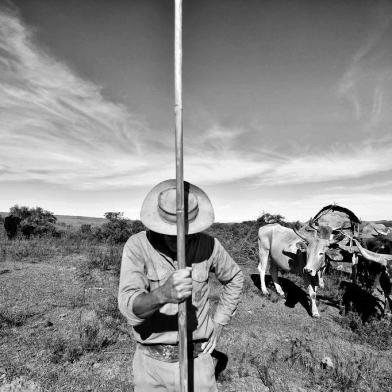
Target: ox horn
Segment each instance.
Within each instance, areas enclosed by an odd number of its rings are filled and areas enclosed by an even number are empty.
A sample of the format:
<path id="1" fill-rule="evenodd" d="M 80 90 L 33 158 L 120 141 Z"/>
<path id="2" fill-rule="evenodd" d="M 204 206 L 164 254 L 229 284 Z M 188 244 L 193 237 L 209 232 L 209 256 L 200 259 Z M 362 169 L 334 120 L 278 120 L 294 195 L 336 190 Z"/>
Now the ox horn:
<path id="1" fill-rule="evenodd" d="M 319 231 L 319 227 L 317 227 L 314 225 L 319 223 L 315 222 L 313 218 L 310 218 L 308 223 L 308 227 L 316 231 Z"/>
<path id="2" fill-rule="evenodd" d="M 384 266 L 387 266 L 388 262 L 392 261 L 392 255 L 385 254 L 381 254 L 370 251 L 361 246 L 361 245 L 358 240 L 354 238 L 354 242 L 355 242 L 362 256 L 366 259 L 370 261 L 378 263 Z"/>
<path id="3" fill-rule="evenodd" d="M 295 226 L 292 227 L 294 228 L 292 228 L 296 235 L 302 239 L 306 242 L 308 243 L 315 239 L 310 235 L 303 232 L 301 232 L 295 228 Z"/>
<path id="4" fill-rule="evenodd" d="M 378 230 L 374 225 L 373 227 L 377 234 L 384 236 L 386 236 L 390 233 L 390 229 L 389 228 L 385 231 Z"/>

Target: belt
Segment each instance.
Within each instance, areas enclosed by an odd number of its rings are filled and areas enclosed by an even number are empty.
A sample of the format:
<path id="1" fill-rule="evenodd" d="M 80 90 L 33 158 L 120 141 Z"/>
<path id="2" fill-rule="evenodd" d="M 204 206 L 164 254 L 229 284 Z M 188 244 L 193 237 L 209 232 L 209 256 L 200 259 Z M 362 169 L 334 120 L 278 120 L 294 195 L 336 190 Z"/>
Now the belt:
<path id="1" fill-rule="evenodd" d="M 179 362 L 179 344 L 152 344 L 148 345 L 140 343 L 138 343 L 138 346 L 143 353 L 148 356 L 155 359 L 166 362 Z M 204 341 L 196 341 L 188 344 L 188 353 L 191 354 L 191 352 L 194 359 L 202 352 L 201 346 Z"/>

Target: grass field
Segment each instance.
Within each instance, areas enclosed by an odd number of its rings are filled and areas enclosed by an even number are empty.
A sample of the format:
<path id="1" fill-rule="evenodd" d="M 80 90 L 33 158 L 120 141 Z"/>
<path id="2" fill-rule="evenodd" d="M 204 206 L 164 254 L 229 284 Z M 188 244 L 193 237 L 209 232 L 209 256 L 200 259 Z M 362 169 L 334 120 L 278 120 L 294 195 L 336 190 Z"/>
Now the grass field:
<path id="1" fill-rule="evenodd" d="M 116 299 L 121 251 L 121 246 L 97 245 L 81 241 L 73 243 L 55 238 L 7 241 L 2 234 L 0 244 L 0 391 L 98 391 L 102 392 L 133 391 L 131 366 L 135 345 L 125 321 L 118 311 Z M 268 391 L 272 392 L 351 391 L 392 391 L 392 330 L 390 320 L 380 320 L 364 326 L 354 314 L 340 315 L 339 276 L 326 277 L 326 288 L 320 291 L 319 307 L 321 319 L 311 319 L 307 310 L 306 294 L 298 277 L 285 274 L 281 283 L 291 288 L 286 299 L 281 299 L 272 290 L 269 299 L 260 295 L 257 267 L 254 257 L 242 257 L 239 262 L 246 275 L 243 297 L 231 324 L 225 328 L 218 346 L 219 367 L 218 386 L 220 391 Z M 234 256 L 238 255 L 239 241 L 221 237 L 222 241 Z M 220 286 L 211 275 L 211 300 L 214 305 L 218 299 Z"/>

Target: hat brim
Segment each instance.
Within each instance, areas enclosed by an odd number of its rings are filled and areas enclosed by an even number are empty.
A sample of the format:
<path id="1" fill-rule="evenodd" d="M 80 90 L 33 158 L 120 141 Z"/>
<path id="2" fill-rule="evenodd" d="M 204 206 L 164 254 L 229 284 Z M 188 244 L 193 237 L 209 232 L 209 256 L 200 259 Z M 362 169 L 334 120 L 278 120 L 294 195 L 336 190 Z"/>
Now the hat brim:
<path id="1" fill-rule="evenodd" d="M 177 235 L 177 226 L 175 221 L 173 223 L 163 220 L 158 210 L 158 197 L 161 192 L 172 187 L 176 187 L 176 179 L 170 179 L 162 182 L 155 186 L 147 195 L 142 205 L 140 216 L 142 223 L 149 229 L 155 232 L 168 235 Z M 185 234 L 192 234 L 200 232 L 211 226 L 214 221 L 214 212 L 213 207 L 206 193 L 195 185 L 188 183 L 189 187 L 189 193 L 193 194 L 197 197 L 199 210 L 195 219 L 189 223 L 187 220 L 187 215 L 185 212 Z"/>

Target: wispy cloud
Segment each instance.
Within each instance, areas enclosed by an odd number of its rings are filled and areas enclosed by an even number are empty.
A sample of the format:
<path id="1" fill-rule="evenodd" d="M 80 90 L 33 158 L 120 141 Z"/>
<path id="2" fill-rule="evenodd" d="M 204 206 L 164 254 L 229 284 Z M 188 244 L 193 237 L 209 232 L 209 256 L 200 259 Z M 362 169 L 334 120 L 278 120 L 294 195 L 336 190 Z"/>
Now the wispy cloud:
<path id="1" fill-rule="evenodd" d="M 67 65 L 58 61 L 39 47 L 28 27 L 24 25 L 17 14 L 0 10 L 0 63 L 1 81 L 0 88 L 1 134 L 0 157 L 3 164 L 0 170 L 0 181 L 38 181 L 61 184 L 80 189 L 95 189 L 150 185 L 161 179 L 174 177 L 174 159 L 173 142 L 163 143 L 171 132 L 163 136 L 149 129 L 148 125 L 130 113 L 125 106 L 110 101 L 104 98 L 99 87 L 81 78 Z M 254 176 L 268 168 L 269 164 L 244 158 L 238 151 L 238 138 L 247 131 L 213 125 L 205 131 L 191 136 L 186 147 L 186 168 L 187 178 L 203 183 L 234 181 L 247 176 Z"/>
<path id="2" fill-rule="evenodd" d="M 104 98 L 99 87 L 79 77 L 65 64 L 59 62 L 35 44 L 31 32 L 21 21 L 18 15 L 2 9 L 0 13 L 0 109 L 1 116 L 0 131 L 2 142 L 0 146 L 0 160 L 6 164 L 7 170 L 2 172 L 0 180 L 40 180 L 50 182 L 83 184 L 88 178 L 93 182 L 102 177 L 120 174 L 127 170 L 134 170 L 142 168 L 146 165 L 143 148 L 152 136 L 148 127 L 121 104 L 111 102 Z"/>
<path id="3" fill-rule="evenodd" d="M 350 145 L 341 146 L 338 150 L 312 151 L 307 154 L 291 157 L 283 162 L 275 162 L 272 170 L 260 176 L 260 183 L 276 185 L 281 184 L 291 184 L 314 183 L 357 178 L 364 176 L 388 171 L 392 169 L 392 162 L 389 157 L 392 155 L 392 143 L 387 143 L 382 146 L 374 145 L 367 142 L 363 142 Z"/>
<path id="4" fill-rule="evenodd" d="M 0 181 L 38 181 L 54 184 L 61 184 L 80 189 L 101 189 L 151 185 L 162 179 L 174 177 L 174 143 L 164 142 L 171 131 L 164 135 L 150 129 L 147 123 L 131 113 L 124 105 L 110 101 L 103 96 L 100 87 L 79 77 L 73 69 L 41 49 L 31 32 L 16 13 L 0 10 L 0 134 L 2 141 L 0 148 Z M 255 186 L 312 183 L 359 177 L 392 169 L 392 143 L 387 139 L 380 145 L 370 142 L 355 143 L 336 149 L 314 150 L 305 146 L 302 152 L 280 151 L 262 143 L 247 153 L 241 145 L 251 131 L 245 128 L 230 128 L 211 122 L 210 126 L 198 133 L 190 131 L 185 148 L 185 178 L 202 185 L 234 182 L 249 179 Z M 375 90 L 372 111 L 375 117 L 379 116 L 383 109 L 384 92 L 381 87 Z M 354 59 L 355 66 L 367 55 L 377 40 L 373 39 Z M 354 86 L 356 82 L 347 77 L 341 83 Z M 362 110 L 358 100 L 358 114 Z M 351 92 L 351 87 L 347 87 L 347 94 Z"/>
<path id="5" fill-rule="evenodd" d="M 390 58 L 390 44 L 392 33 L 391 27 L 392 17 L 392 5 L 388 2 L 381 2 L 379 1 L 374 3 L 373 14 L 373 19 L 369 29 L 368 35 L 362 44 L 353 55 L 349 65 L 338 83 L 337 88 L 338 96 L 346 100 L 352 107 L 354 118 L 361 121 L 364 130 L 371 130 L 378 125 L 384 113 L 389 111 L 391 100 L 390 92 L 391 88 L 392 64 L 384 59 Z"/>

